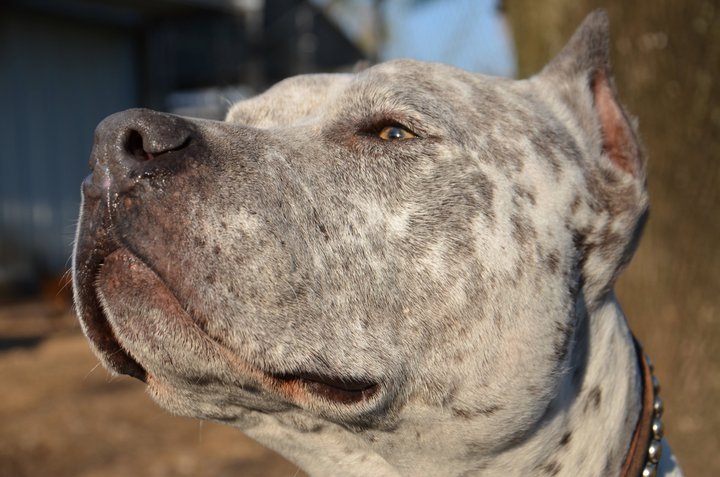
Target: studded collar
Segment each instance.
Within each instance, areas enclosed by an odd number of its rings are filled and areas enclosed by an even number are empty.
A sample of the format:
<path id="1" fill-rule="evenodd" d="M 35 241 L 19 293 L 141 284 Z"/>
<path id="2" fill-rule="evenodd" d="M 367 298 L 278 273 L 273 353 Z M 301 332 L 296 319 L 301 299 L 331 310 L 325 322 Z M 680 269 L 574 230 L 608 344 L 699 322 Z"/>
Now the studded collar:
<path id="1" fill-rule="evenodd" d="M 645 354 L 639 342 L 634 338 L 634 343 L 641 373 L 642 391 L 641 411 L 620 476 L 625 477 L 655 477 L 661 455 L 663 431 L 663 425 L 661 419 L 663 411 L 663 404 L 659 395 L 660 385 L 653 373 L 653 365 Z"/>

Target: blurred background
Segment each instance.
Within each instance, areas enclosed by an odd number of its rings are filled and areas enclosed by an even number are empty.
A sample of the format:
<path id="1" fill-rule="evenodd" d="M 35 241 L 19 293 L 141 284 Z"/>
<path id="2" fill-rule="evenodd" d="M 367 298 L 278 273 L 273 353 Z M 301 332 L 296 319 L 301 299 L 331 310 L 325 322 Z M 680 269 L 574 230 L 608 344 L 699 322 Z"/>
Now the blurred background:
<path id="1" fill-rule="evenodd" d="M 301 476 L 293 466 L 228 427 L 168 416 L 146 397 L 141 384 L 128 378 L 110 378 L 91 354 L 72 313 L 67 272 L 79 202 L 79 184 L 86 174 L 94 127 L 106 114 L 138 105 L 197 117 L 220 118 L 234 101 L 256 94 L 284 77 L 302 73 L 352 70 L 356 64 L 405 57 L 448 63 L 479 73 L 523 77 L 533 74 L 559 50 L 588 11 L 601 6 L 610 13 L 612 56 L 620 97 L 638 119 L 648 154 L 652 212 L 640 250 L 618 284 L 618 293 L 632 327 L 655 362 L 666 405 L 666 433 L 688 477 L 720 475 L 720 161 L 720 1 L 716 0 L 660 0 L 631 2 L 613 0 L 6 0 L 0 3 L 0 383 L 0 477 L 52 476 Z"/>

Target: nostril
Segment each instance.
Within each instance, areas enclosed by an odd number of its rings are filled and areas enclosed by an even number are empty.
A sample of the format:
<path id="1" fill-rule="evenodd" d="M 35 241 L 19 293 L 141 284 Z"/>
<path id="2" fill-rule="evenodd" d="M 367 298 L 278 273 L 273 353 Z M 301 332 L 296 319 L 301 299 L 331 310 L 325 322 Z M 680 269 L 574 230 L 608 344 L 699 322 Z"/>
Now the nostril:
<path id="1" fill-rule="evenodd" d="M 138 161 L 150 161 L 164 154 L 181 150 L 189 146 L 192 139 L 189 134 L 180 134 L 169 139 L 161 136 L 149 138 L 139 131 L 135 129 L 131 129 L 127 134 L 124 141 L 125 152 Z"/>
<path id="2" fill-rule="evenodd" d="M 133 129 L 129 133 L 126 138 L 124 145 L 125 151 L 139 161 L 145 161 L 153 159 L 153 155 L 145 150 L 143 146 L 143 137 L 139 132 Z"/>

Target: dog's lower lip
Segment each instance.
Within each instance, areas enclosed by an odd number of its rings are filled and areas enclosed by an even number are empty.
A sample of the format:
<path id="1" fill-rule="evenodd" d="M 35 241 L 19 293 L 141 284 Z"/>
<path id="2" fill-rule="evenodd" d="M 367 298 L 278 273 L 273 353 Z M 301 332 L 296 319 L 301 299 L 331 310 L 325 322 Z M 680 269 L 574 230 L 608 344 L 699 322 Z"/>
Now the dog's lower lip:
<path id="1" fill-rule="evenodd" d="M 109 335 L 103 338 L 106 343 L 112 344 L 100 347 L 106 354 L 108 359 L 117 373 L 133 377 L 143 382 L 147 382 L 147 371 L 133 358 L 128 354 L 115 337 L 113 332 L 108 324 L 108 328 L 110 328 Z M 102 318 L 99 318 L 107 323 L 108 320 L 101 308 L 94 312 Z"/>
<path id="2" fill-rule="evenodd" d="M 105 254 L 103 258 L 97 261 L 96 271 L 87 275 L 92 278 L 92 287 L 88 284 L 81 288 L 87 288 L 86 295 L 89 303 L 86 303 L 85 322 L 88 329 L 88 336 L 105 356 L 117 373 L 130 376 L 144 382 L 147 380 L 147 372 L 142 365 L 135 360 L 122 346 L 116 336 L 101 305 L 97 295 L 96 284 L 99 269 L 108 257 L 118 252 L 119 248 Z"/>
<path id="3" fill-rule="evenodd" d="M 332 402 L 346 405 L 364 402 L 370 399 L 377 393 L 380 388 L 379 384 L 371 381 L 351 378 L 341 378 L 312 373 L 304 373 L 273 375 L 276 380 L 287 382 L 299 382 L 311 393 Z"/>

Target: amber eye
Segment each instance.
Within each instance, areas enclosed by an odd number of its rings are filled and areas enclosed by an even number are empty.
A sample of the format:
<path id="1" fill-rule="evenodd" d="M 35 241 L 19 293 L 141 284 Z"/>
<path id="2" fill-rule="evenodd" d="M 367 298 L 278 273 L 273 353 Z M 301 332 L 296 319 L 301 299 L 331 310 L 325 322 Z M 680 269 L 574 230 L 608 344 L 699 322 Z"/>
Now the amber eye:
<path id="1" fill-rule="evenodd" d="M 382 139 L 387 141 L 402 140 L 406 140 L 411 139 L 416 137 L 416 135 L 409 131 L 399 126 L 387 126 L 378 131 L 378 137 Z"/>

